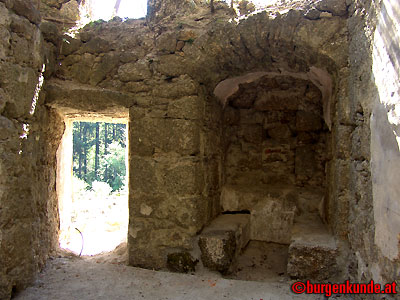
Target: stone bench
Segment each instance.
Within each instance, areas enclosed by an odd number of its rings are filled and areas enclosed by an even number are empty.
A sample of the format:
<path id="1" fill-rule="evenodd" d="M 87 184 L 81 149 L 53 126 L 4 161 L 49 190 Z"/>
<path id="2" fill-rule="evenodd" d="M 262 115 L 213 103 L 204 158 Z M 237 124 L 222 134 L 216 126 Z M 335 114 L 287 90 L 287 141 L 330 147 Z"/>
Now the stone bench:
<path id="1" fill-rule="evenodd" d="M 317 214 L 319 205 L 323 196 L 323 190 L 314 188 L 301 188 L 293 186 L 282 186 L 260 185 L 248 187 L 246 186 L 239 186 L 227 185 L 223 187 L 221 195 L 221 204 L 223 211 L 237 211 L 246 210 L 250 211 L 251 215 L 250 223 L 251 227 L 250 239 L 253 240 L 278 243 L 283 244 L 290 244 L 293 225 L 296 215 L 303 214 Z"/>
<path id="2" fill-rule="evenodd" d="M 201 259 L 204 266 L 211 270 L 219 271 L 224 274 L 228 273 L 234 269 L 237 258 L 243 248 L 246 246 L 250 239 L 250 214 L 225 214 L 219 216 L 211 222 L 211 224 L 204 229 L 199 238 L 199 245 L 201 252 Z"/>
<path id="3" fill-rule="evenodd" d="M 338 269 L 336 261 L 338 254 L 338 249 L 334 237 L 329 232 L 325 225 L 320 221 L 317 215 L 304 215 L 295 222 L 292 229 L 292 233 L 291 242 L 289 246 L 289 250 L 287 272 L 290 277 L 300 279 L 312 279 L 321 281 L 330 278 L 336 274 Z"/>

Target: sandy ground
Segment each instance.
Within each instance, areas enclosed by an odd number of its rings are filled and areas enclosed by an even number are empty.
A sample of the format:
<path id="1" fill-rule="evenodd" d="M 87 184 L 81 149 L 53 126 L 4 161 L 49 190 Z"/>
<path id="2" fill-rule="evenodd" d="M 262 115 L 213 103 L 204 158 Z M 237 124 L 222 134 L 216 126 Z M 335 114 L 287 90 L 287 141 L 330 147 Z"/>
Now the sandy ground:
<path id="1" fill-rule="evenodd" d="M 200 300 L 227 299 L 249 300 L 286 299 L 324 299 L 320 296 L 312 295 L 296 295 L 291 292 L 289 282 L 271 282 L 270 276 L 267 282 L 261 282 L 225 279 L 218 274 L 210 272 L 204 272 L 200 275 L 182 274 L 148 270 L 126 266 L 126 251 L 124 246 L 120 246 L 115 252 L 91 257 L 79 257 L 62 252 L 55 258 L 49 260 L 43 272 L 39 274 L 35 284 L 17 295 L 14 299 L 21 300 L 37 300 L 41 299 L 62 300 L 75 300 L 105 299 L 120 300 L 133 299 L 163 300 L 196 299 Z M 239 273 L 244 274 L 242 269 Z"/>
<path id="2" fill-rule="evenodd" d="M 288 256 L 288 245 L 282 245 L 273 243 L 269 243 L 257 241 L 250 241 L 243 253 L 238 259 L 237 272 L 226 277 L 231 279 L 257 281 L 276 283 L 276 282 L 289 284 L 292 282 L 286 273 L 286 269 Z"/>
<path id="3" fill-rule="evenodd" d="M 115 264 L 101 263 L 75 258 L 57 258 L 50 262 L 43 273 L 39 277 L 34 286 L 27 289 L 18 295 L 15 299 L 35 300 L 44 299 L 70 300 L 109 299 L 147 299 L 151 300 L 162 299 L 196 299 L 203 300 L 220 299 L 247 299 L 251 300 L 284 299 L 322 299 L 317 296 L 295 295 L 291 293 L 288 285 L 247 281 L 229 280 L 216 277 L 181 274 L 147 270 Z"/>
<path id="4" fill-rule="evenodd" d="M 246 248 L 238 263 L 237 271 L 228 278 L 222 278 L 220 274 L 201 269 L 194 274 L 182 274 L 148 270 L 127 266 L 127 257 L 126 244 L 122 244 L 113 252 L 92 256 L 80 257 L 62 250 L 56 257 L 49 260 L 43 272 L 39 274 L 34 285 L 16 295 L 14 299 L 19 300 L 40 300 L 44 299 L 59 300 L 125 300 L 129 299 L 162 300 L 218 300 L 223 299 L 240 300 L 308 299 L 313 300 L 328 299 L 322 295 L 297 295 L 291 292 L 290 286 L 294 281 L 286 276 L 284 266 L 287 261 L 287 246 L 269 243 L 251 242 Z M 347 300 L 352 298 L 342 295 L 331 299 Z"/>

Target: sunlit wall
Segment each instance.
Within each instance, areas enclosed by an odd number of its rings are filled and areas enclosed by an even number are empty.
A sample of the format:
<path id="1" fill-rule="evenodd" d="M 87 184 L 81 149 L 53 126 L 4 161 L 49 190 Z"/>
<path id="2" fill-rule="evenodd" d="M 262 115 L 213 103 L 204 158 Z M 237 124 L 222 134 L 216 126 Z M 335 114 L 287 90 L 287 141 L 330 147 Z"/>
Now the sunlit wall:
<path id="1" fill-rule="evenodd" d="M 399 258 L 400 226 L 400 186 L 399 182 L 400 174 L 400 56 L 400 3 L 396 1 L 384 0 L 381 4 L 381 8 L 376 29 L 374 34 L 373 49 L 373 80 L 377 89 L 378 96 L 372 108 L 371 129 L 371 159 L 374 207 L 375 231 L 375 242 L 384 255 L 391 260 Z"/>

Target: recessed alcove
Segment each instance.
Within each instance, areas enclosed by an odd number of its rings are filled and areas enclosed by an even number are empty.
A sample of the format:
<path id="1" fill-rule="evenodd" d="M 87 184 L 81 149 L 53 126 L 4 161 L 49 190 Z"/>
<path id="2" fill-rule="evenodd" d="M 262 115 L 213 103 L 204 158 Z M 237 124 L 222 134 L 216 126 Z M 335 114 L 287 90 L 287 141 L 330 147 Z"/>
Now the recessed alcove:
<path id="1" fill-rule="evenodd" d="M 243 269 L 248 253 L 273 253 L 269 249 L 283 247 L 285 255 L 277 259 L 284 265 L 275 269 L 280 270 L 285 269 L 285 274 L 292 277 L 327 279 L 335 269 L 335 263 L 325 260 L 338 250 L 326 220 L 329 173 L 327 172 L 331 157 L 330 140 L 331 133 L 324 117 L 326 108 L 324 96 L 329 95 L 326 85 L 317 87 L 308 77 L 297 74 L 271 74 L 259 72 L 228 80 L 217 85 L 215 93 L 223 101 L 222 122 L 222 178 L 220 202 L 222 215 L 216 218 L 200 237 L 200 244 L 205 264 L 224 273 L 231 273 L 237 270 L 236 261 L 239 260 L 239 270 Z M 231 237 L 221 235 L 221 230 L 236 232 L 236 250 L 230 253 L 231 265 L 225 263 L 224 267 L 217 267 L 209 262 L 206 245 L 210 247 L 210 241 L 217 239 L 228 241 Z M 317 271 L 313 270 L 311 261 L 317 260 L 318 251 L 324 253 Z M 309 253 L 304 255 L 306 263 L 299 262 L 299 251 Z M 266 264 L 272 264 L 266 258 Z M 242 212 L 250 212 L 244 216 Z M 247 242 L 250 248 L 246 250 Z M 272 255 L 270 260 L 277 257 Z"/>

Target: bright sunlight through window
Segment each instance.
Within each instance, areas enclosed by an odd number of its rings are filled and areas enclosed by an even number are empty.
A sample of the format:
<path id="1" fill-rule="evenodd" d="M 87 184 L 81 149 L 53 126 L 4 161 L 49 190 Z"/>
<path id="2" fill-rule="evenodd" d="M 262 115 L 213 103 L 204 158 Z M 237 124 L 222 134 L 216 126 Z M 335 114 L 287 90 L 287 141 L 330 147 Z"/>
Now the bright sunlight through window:
<path id="1" fill-rule="evenodd" d="M 69 179 L 64 182 L 70 182 L 69 187 L 64 187 L 72 192 L 65 198 L 60 206 L 61 225 L 60 240 L 60 247 L 84 255 L 92 255 L 113 250 L 122 243 L 126 242 L 128 222 L 128 192 L 126 171 L 127 159 L 126 124 L 120 124 L 100 122 L 91 122 L 76 121 L 67 123 L 70 138 L 65 147 L 69 148 L 64 152 L 71 156 L 69 166 Z"/>
<path id="2" fill-rule="evenodd" d="M 92 0 L 92 19 L 95 20 L 102 19 L 106 21 L 110 20 L 113 16 L 118 16 L 122 18 L 131 18 L 135 19 L 145 17 L 147 10 L 147 0 Z"/>

